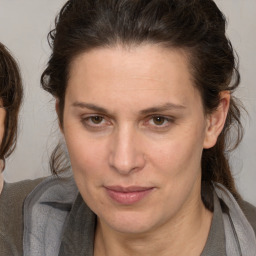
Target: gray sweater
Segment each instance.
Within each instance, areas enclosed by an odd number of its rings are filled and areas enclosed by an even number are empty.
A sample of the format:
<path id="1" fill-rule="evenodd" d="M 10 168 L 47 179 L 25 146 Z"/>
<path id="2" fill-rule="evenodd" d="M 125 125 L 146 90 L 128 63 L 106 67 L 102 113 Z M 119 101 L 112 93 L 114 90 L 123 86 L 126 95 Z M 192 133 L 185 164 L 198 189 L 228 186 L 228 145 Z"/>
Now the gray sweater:
<path id="1" fill-rule="evenodd" d="M 0 256 L 18 256 L 22 255 L 23 233 L 22 235 L 23 227 L 23 203 L 25 198 L 34 188 L 38 184 L 43 180 L 41 179 L 35 180 L 26 180 L 21 182 L 11 183 L 4 183 L 3 191 L 0 196 Z"/>

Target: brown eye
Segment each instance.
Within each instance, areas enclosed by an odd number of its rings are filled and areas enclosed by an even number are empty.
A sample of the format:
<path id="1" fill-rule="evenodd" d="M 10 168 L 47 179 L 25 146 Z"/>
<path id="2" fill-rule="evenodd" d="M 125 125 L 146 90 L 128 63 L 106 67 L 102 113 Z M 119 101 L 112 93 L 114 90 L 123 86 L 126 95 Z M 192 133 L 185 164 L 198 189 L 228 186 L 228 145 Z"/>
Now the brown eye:
<path id="1" fill-rule="evenodd" d="M 112 126 L 111 120 L 110 120 L 104 116 L 98 115 L 87 115 L 89 116 L 84 116 L 81 118 L 81 122 L 84 127 L 90 131 L 101 131 L 105 129 L 107 129 Z"/>
<path id="2" fill-rule="evenodd" d="M 94 116 L 90 117 L 92 123 L 95 124 L 99 124 L 103 121 L 103 117 L 99 116 Z"/>
<path id="3" fill-rule="evenodd" d="M 159 126 L 165 124 L 166 118 L 159 116 L 155 116 L 157 117 L 153 117 L 152 120 L 154 124 L 155 125 Z"/>

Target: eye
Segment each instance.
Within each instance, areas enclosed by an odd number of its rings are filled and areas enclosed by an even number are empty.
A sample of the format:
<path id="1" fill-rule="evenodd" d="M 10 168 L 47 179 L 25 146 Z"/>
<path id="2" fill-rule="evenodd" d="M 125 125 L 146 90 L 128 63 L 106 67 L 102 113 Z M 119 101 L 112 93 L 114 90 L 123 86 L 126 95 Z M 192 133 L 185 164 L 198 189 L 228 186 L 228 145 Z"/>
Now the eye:
<path id="1" fill-rule="evenodd" d="M 149 124 L 155 126 L 163 127 L 168 126 L 168 125 L 171 121 L 171 119 L 163 116 L 154 116 L 149 119 Z"/>
<path id="2" fill-rule="evenodd" d="M 89 115 L 91 116 L 86 116 L 81 118 L 81 121 L 84 126 L 88 128 L 95 129 L 103 129 L 103 128 L 108 126 L 111 125 L 111 122 L 104 117 L 99 115 Z"/>
<path id="3" fill-rule="evenodd" d="M 171 127 L 174 122 L 175 119 L 173 117 L 157 115 L 154 115 L 147 117 L 144 123 L 144 126 L 148 128 L 153 131 L 159 132 L 164 131 L 168 131 Z"/>
<path id="4" fill-rule="evenodd" d="M 101 116 L 91 116 L 93 117 L 89 117 L 90 121 L 95 124 L 99 124 L 103 121 L 103 117 Z"/>
<path id="5" fill-rule="evenodd" d="M 161 126 L 167 122 L 169 121 L 164 117 L 160 116 L 154 116 L 156 117 L 152 117 L 152 122 L 154 125 Z"/>

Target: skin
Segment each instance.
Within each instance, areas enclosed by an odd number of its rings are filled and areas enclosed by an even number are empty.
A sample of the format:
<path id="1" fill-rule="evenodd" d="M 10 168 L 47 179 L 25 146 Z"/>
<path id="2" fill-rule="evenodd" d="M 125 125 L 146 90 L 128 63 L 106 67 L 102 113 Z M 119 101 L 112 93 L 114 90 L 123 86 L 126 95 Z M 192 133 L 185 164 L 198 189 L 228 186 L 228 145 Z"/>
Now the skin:
<path id="1" fill-rule="evenodd" d="M 0 145 L 1 145 L 4 133 L 4 126 L 5 128 L 4 124 L 5 120 L 6 112 L 1 106 L 0 108 Z M 3 187 L 3 177 L 1 171 L 0 172 L 0 194 L 1 194 Z M 1 100 L 0 103 L 1 104 L 2 104 Z"/>
<path id="2" fill-rule="evenodd" d="M 4 185 L 3 176 L 1 172 L 0 177 L 0 195 L 3 189 L 3 183 Z"/>
<path id="3" fill-rule="evenodd" d="M 172 50 L 149 44 L 127 48 L 119 46 L 92 50 L 75 58 L 71 65 L 68 85 L 65 98 L 64 119 L 62 130 L 65 137 L 76 182 L 83 199 L 98 217 L 98 221 L 95 238 L 95 255 L 200 255 L 206 242 L 211 223 L 212 215 L 203 205 L 200 194 L 201 184 L 201 158 L 203 149 L 213 147 L 223 127 L 229 104 L 229 94 L 224 91 L 221 95 L 220 107 L 212 115 L 205 115 L 200 94 L 193 84 L 185 52 L 178 50 Z M 135 186 L 152 188 L 149 194 L 141 200 L 131 205 L 122 205 L 113 200 L 107 192 L 106 187 L 116 185 L 124 187 Z"/>

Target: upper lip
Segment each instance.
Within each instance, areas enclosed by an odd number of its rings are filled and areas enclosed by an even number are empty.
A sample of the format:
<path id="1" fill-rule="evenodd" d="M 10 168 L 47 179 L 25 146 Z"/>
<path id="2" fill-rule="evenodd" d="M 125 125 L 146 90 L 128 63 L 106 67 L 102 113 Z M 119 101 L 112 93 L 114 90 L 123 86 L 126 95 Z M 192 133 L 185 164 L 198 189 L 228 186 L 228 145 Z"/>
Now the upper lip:
<path id="1" fill-rule="evenodd" d="M 139 192 L 149 190 L 153 188 L 154 187 L 150 187 L 134 186 L 130 186 L 126 187 L 120 186 L 107 186 L 104 188 L 117 192 L 121 192 L 125 193 L 132 192 Z"/>

